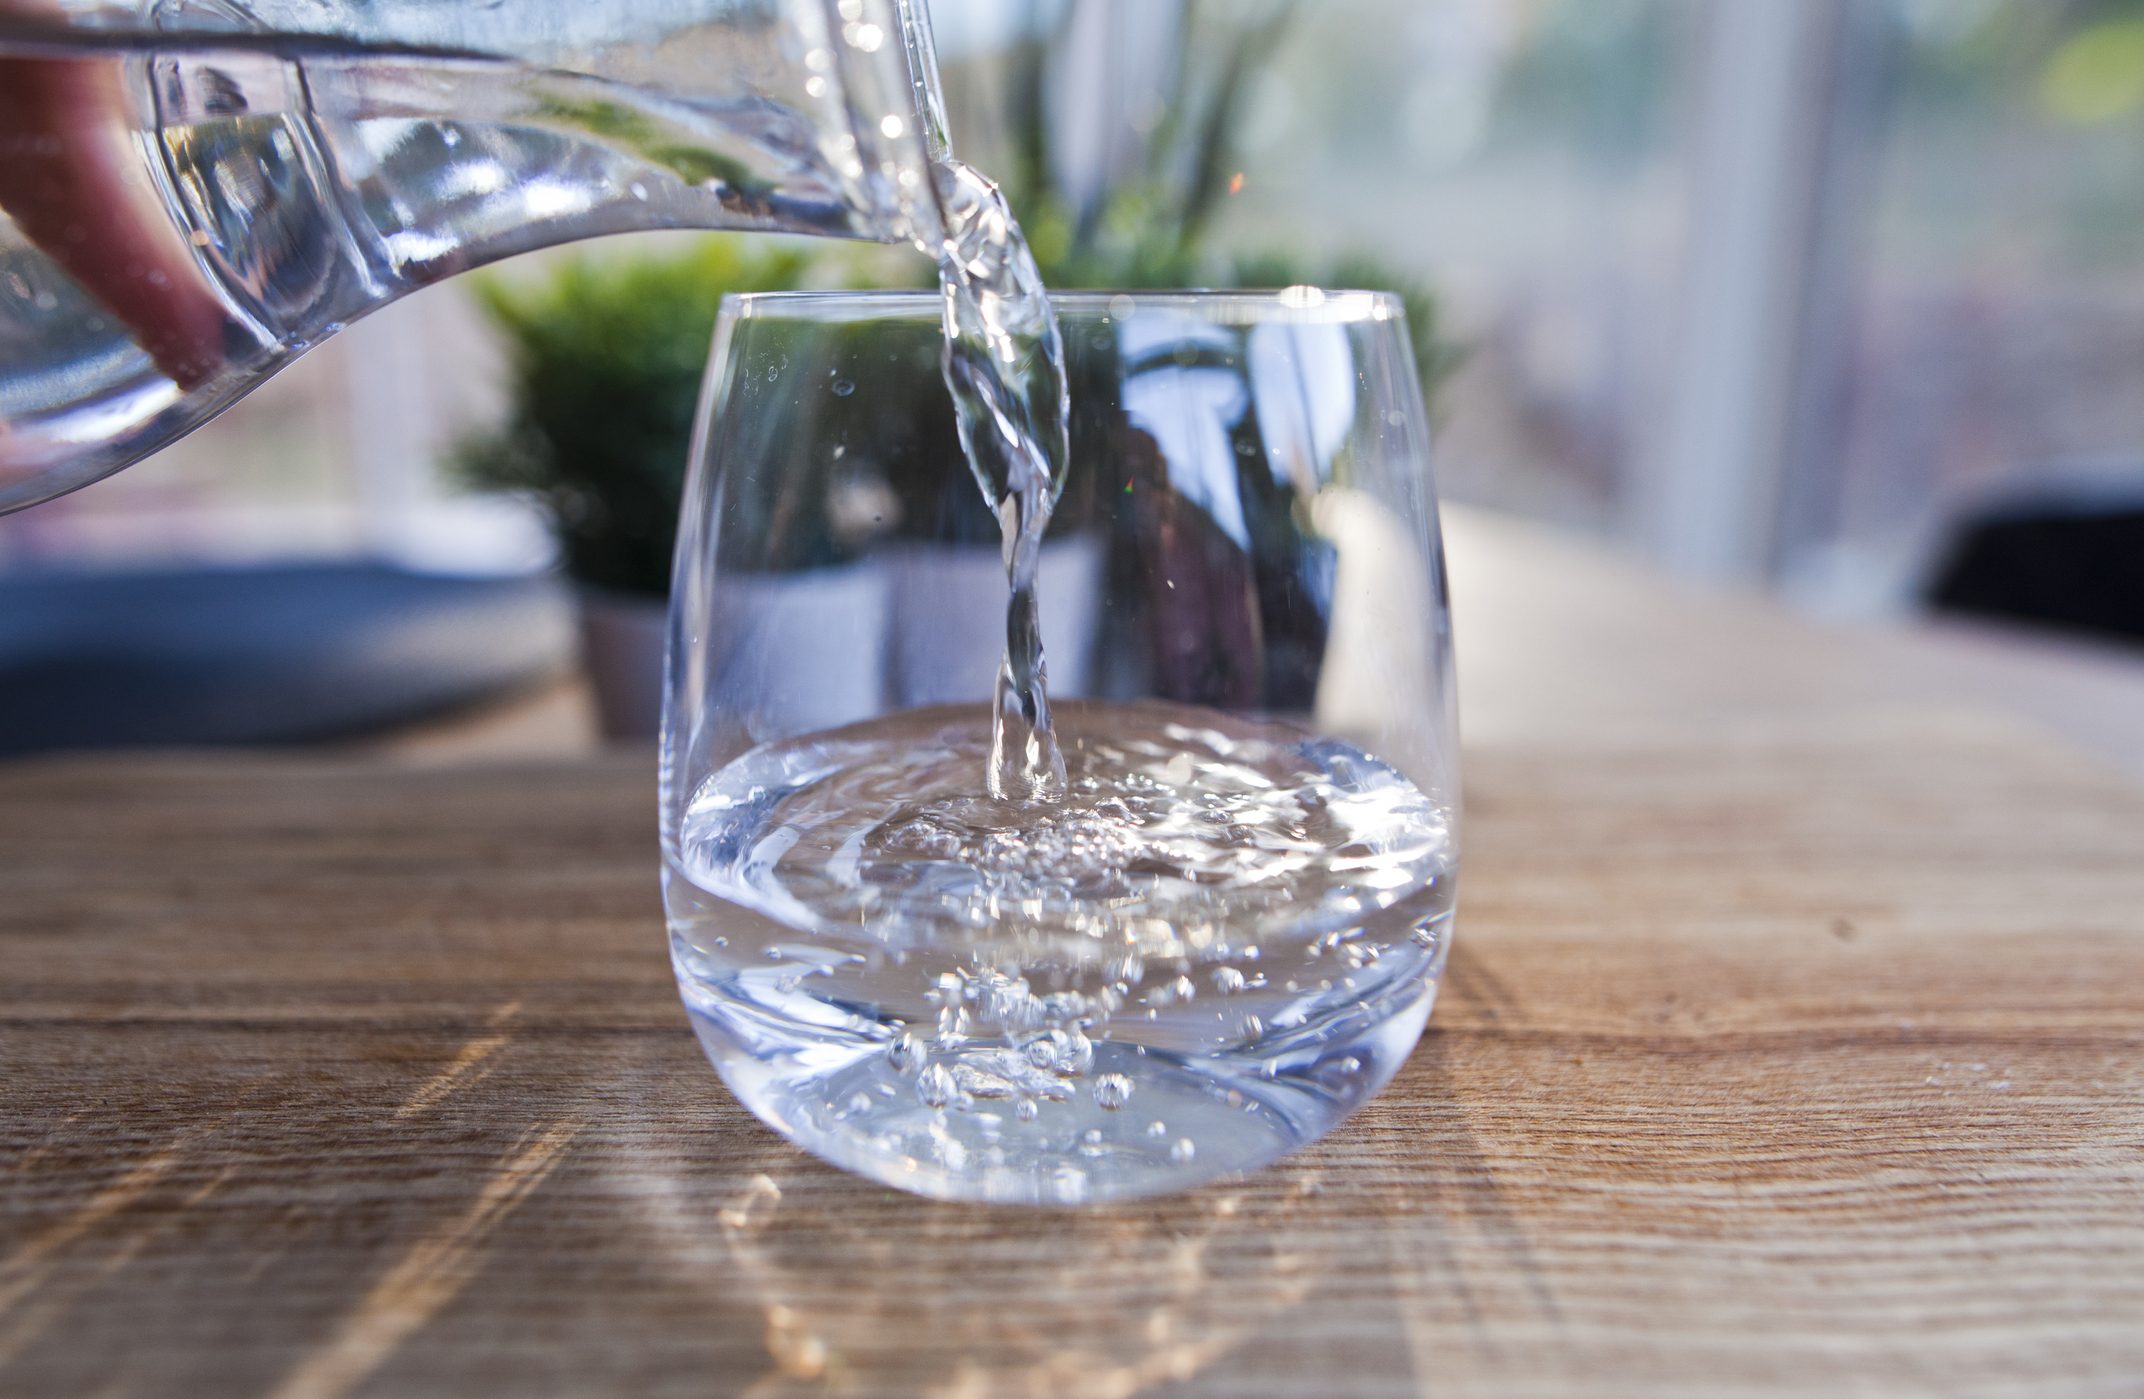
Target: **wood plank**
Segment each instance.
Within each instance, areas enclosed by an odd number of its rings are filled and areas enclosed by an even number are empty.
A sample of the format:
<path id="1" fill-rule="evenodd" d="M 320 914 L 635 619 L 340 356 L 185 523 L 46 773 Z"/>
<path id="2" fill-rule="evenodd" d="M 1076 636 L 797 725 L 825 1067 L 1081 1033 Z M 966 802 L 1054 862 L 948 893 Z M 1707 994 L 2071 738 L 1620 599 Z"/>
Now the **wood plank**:
<path id="1" fill-rule="evenodd" d="M 1054 1214 L 929 1204 L 859 1182 L 799 1155 L 728 1100 L 686 1031 L 662 949 L 649 770 L 637 759 L 441 771 L 302 759 L 71 759 L 0 771 L 0 1394 L 430 1395 L 587 1393 L 1008 1395 L 2042 1393 L 2137 1394 L 2144 1344 L 2144 794 L 2007 728 L 1930 713 L 1811 725 L 1757 719 L 1670 735 L 1475 748 L 1458 948 L 1429 1037 L 1389 1093 L 1327 1142 L 1261 1175 L 1155 1203 Z"/>

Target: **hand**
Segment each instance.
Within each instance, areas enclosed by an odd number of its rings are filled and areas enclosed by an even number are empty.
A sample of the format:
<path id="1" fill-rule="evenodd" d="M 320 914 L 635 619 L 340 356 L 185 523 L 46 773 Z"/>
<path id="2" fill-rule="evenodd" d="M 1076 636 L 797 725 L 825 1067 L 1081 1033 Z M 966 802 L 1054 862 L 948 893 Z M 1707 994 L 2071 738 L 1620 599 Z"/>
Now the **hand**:
<path id="1" fill-rule="evenodd" d="M 128 328 L 158 367 L 184 390 L 199 386 L 224 367 L 234 319 L 214 290 L 184 233 L 173 223 L 145 167 L 131 113 L 142 99 L 122 86 L 122 59 L 78 52 L 74 56 L 0 55 L 0 205 L 26 238 Z M 65 16 L 48 0 L 0 0 L 0 37 L 12 30 L 45 40 L 66 35 Z"/>

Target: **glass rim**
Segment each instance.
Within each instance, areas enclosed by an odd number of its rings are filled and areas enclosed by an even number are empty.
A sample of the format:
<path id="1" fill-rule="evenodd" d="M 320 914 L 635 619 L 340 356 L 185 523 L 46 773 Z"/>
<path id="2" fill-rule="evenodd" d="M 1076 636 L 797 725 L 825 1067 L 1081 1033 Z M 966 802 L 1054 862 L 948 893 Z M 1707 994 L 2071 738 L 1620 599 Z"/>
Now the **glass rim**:
<path id="1" fill-rule="evenodd" d="M 1081 289 L 1049 292 L 1051 304 L 1062 316 L 1084 319 L 1124 316 L 1141 307 L 1171 310 L 1221 324 L 1276 322 L 1345 324 L 1404 320 L 1402 299 L 1391 291 L 1332 290 L 1303 285 L 1269 290 L 1149 289 Z M 779 318 L 824 323 L 849 323 L 917 318 L 938 321 L 943 303 L 939 291 L 917 289 L 829 290 L 725 292 L 720 303 L 723 319 Z"/>

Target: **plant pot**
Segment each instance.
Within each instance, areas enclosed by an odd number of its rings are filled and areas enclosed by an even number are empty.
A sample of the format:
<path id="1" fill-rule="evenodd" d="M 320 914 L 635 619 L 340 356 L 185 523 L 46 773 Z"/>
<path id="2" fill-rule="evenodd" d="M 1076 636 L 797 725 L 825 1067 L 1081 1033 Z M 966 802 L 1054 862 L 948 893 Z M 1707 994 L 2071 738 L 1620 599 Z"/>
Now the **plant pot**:
<path id="1" fill-rule="evenodd" d="M 667 629 L 667 603 L 662 599 L 583 586 L 577 590 L 579 633 L 583 666 L 592 686 L 601 733 L 607 741 L 650 740 L 657 735 L 660 722 L 663 669 Z"/>
<path id="2" fill-rule="evenodd" d="M 893 550 L 864 564 L 780 574 L 724 576 L 715 615 L 724 683 L 752 688 L 741 707 L 780 712 L 813 728 L 831 728 L 870 717 L 889 701 L 897 707 L 987 701 L 1004 647 L 1005 578 L 997 548 Z M 667 607 L 661 600 L 583 586 L 578 593 L 583 664 L 592 684 L 603 736 L 609 740 L 648 740 L 659 733 Z M 1053 690 L 1068 697 L 1088 691 L 1103 557 L 1101 540 L 1074 537 L 1045 546 L 1038 581 Z"/>
<path id="3" fill-rule="evenodd" d="M 723 693 L 723 705 L 733 711 L 780 718 L 779 728 L 751 727 L 755 741 L 847 725 L 880 713 L 884 700 L 892 585 L 883 564 L 870 562 L 775 573 L 728 573 L 717 575 L 711 618 L 711 683 Z"/>
<path id="4" fill-rule="evenodd" d="M 896 707 L 988 701 L 1005 648 L 1007 584 L 1001 552 L 994 546 L 930 547 L 888 551 L 887 566 L 893 581 L 895 630 L 889 680 L 890 698 Z M 1102 620 L 1100 607 L 1104 546 L 1100 538 L 1076 535 L 1044 545 L 1036 578 L 1050 692 L 1067 698 L 1091 692 L 1093 650 Z"/>

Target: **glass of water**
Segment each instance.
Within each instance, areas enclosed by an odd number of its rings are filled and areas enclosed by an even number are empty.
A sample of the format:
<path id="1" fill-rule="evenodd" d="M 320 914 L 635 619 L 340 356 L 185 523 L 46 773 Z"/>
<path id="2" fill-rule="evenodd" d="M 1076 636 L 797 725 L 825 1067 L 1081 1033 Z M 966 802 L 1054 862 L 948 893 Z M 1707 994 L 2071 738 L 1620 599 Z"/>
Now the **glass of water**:
<path id="1" fill-rule="evenodd" d="M 675 968 L 698 1037 L 736 1097 L 795 1144 L 871 1179 L 939 1198 L 1067 1204 L 1157 1193 L 1259 1166 L 1323 1135 L 1388 1082 L 1422 1033 L 1446 953 L 1456 871 L 1458 791 L 1448 617 L 1421 394 L 1398 302 L 1382 294 L 1294 289 L 1276 293 L 1058 294 L 1070 389 L 1070 467 L 1032 568 L 1039 607 L 1008 611 L 1009 546 L 963 455 L 941 369 L 940 301 L 930 293 L 770 294 L 725 301 L 701 407 L 674 577 L 661 802 L 666 902 Z M 1010 739 L 993 689 L 1009 645 L 1023 647 L 1028 617 L 1039 619 L 1047 700 Z M 991 794 L 994 746 L 1038 738 L 1063 754 L 1061 795 Z"/>

